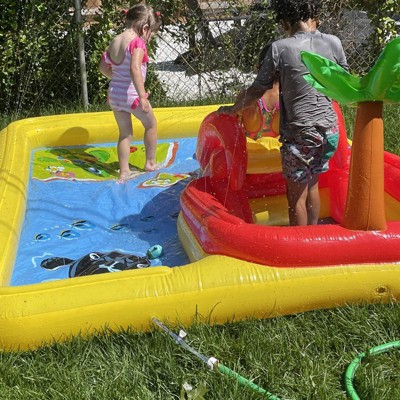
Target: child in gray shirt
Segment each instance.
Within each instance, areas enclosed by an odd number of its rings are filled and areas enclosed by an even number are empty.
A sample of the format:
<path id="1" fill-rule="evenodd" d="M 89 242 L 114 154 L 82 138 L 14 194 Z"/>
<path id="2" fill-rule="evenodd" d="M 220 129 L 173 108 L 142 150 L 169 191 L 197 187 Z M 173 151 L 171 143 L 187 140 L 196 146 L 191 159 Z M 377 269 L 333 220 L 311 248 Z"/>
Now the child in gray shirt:
<path id="1" fill-rule="evenodd" d="M 301 51 L 309 51 L 325 57 L 348 69 L 346 58 L 340 40 L 335 36 L 321 33 L 316 29 L 321 8 L 321 0 L 272 0 L 271 5 L 287 37 L 273 42 L 252 85 L 238 97 L 234 105 L 221 107 L 219 112 L 224 113 L 235 114 L 259 98 L 268 89 L 272 87 L 275 77 L 279 76 L 280 97 L 280 133 L 282 165 L 282 171 L 286 179 L 290 225 L 308 225 L 317 224 L 320 208 L 320 200 L 318 188 L 318 175 L 327 170 L 329 159 L 337 145 L 338 137 L 337 119 L 330 99 L 316 91 L 303 77 L 309 72 L 301 60 Z"/>

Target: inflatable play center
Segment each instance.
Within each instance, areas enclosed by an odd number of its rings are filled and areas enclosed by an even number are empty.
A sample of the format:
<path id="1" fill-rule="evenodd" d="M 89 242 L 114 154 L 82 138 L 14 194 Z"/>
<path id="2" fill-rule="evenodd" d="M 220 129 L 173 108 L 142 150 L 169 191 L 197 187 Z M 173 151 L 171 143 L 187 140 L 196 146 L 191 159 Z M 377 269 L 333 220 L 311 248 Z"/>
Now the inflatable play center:
<path id="1" fill-rule="evenodd" d="M 382 111 L 385 102 L 400 101 L 399 65 L 400 38 L 389 43 L 371 71 L 362 78 L 352 76 L 330 61 L 311 53 L 301 54 L 310 72 L 306 78 L 316 89 L 343 104 L 351 104 L 358 110 L 351 142 L 348 137 L 340 106 L 335 103 L 339 126 L 339 143 L 330 161 L 329 170 L 320 176 L 321 211 L 318 225 L 292 227 L 288 223 L 285 179 L 281 171 L 279 138 L 272 135 L 254 140 L 245 137 L 242 119 L 235 116 L 215 113 L 219 106 L 160 108 L 155 110 L 159 132 L 157 159 L 160 170 L 144 172 L 143 128 L 133 119 L 136 142 L 132 143 L 130 161 L 134 175 L 124 184 L 118 184 L 118 160 L 115 143 L 118 136 L 118 128 L 111 112 L 60 115 L 25 119 L 12 123 L 0 132 L 0 348 L 9 351 L 32 349 L 80 335 L 89 335 L 106 329 L 118 331 L 130 328 L 139 331 L 152 330 L 152 319 L 188 326 L 194 321 L 218 324 L 252 318 L 269 318 L 317 309 L 364 303 L 399 300 L 400 290 L 400 157 L 384 151 L 384 129 Z"/>

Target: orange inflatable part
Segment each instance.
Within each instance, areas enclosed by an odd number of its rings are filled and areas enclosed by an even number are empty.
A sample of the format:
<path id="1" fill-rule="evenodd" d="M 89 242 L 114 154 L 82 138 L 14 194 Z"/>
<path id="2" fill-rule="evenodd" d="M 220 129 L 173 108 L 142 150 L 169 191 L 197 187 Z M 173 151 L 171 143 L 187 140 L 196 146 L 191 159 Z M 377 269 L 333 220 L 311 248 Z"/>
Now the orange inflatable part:
<path id="1" fill-rule="evenodd" d="M 343 226 L 348 229 L 357 230 L 376 230 L 381 231 L 387 228 L 384 203 L 384 151 L 383 124 L 382 113 L 383 103 L 378 101 L 376 102 L 365 102 L 358 104 L 358 108 L 353 139 L 353 149 L 357 150 L 352 152 L 348 195 L 346 203 L 346 208 L 343 220 Z"/>

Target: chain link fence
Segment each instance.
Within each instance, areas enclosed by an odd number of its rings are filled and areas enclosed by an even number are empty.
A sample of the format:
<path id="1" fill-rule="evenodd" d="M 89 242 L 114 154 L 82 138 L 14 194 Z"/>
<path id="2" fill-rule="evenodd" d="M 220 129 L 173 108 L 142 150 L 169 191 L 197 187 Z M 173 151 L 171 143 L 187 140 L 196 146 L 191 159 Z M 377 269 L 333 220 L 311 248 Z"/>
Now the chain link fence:
<path id="1" fill-rule="evenodd" d="M 183 100 L 209 99 L 214 100 L 233 96 L 239 88 L 251 82 L 255 76 L 258 53 L 264 44 L 282 36 L 271 17 L 257 8 L 257 2 L 250 3 L 247 9 L 236 10 L 231 8 L 228 15 L 222 14 L 225 2 L 202 2 L 201 12 L 203 16 L 198 22 L 198 33 L 192 37 L 192 44 L 189 36 L 186 41 L 182 41 L 174 26 L 167 26 L 157 39 L 158 45 L 154 58 L 156 73 L 170 99 Z M 321 31 L 335 34 L 341 38 L 353 73 L 363 73 L 371 66 L 372 58 L 368 52 L 368 39 L 372 30 L 365 12 L 356 10 L 344 10 L 338 13 L 326 15 L 320 26 Z"/>
<path id="2" fill-rule="evenodd" d="M 62 2 L 54 0 L 21 0 L 6 4 L 5 0 L 0 0 L 3 27 L 0 33 L 0 60 L 3 67 L 0 73 L 0 114 L 20 116 L 33 115 L 54 108 L 69 108 L 88 101 L 90 107 L 106 107 L 107 80 L 99 74 L 98 65 L 101 55 L 112 38 L 124 28 L 122 10 L 131 6 L 123 0 L 71 0 Z M 164 26 L 150 47 L 151 60 L 146 85 L 150 93 L 153 106 L 160 106 L 220 103 L 231 101 L 240 88 L 254 80 L 258 54 L 263 45 L 282 36 L 268 8 L 268 0 L 215 1 L 195 0 L 169 0 L 155 1 L 147 0 L 163 15 Z M 322 32 L 333 33 L 341 39 L 349 62 L 351 72 L 361 75 L 366 73 L 372 65 L 389 35 L 383 30 L 377 40 L 377 29 L 367 15 L 362 1 L 328 1 L 319 28 Z M 396 15 L 391 15 L 390 23 L 395 24 Z"/>

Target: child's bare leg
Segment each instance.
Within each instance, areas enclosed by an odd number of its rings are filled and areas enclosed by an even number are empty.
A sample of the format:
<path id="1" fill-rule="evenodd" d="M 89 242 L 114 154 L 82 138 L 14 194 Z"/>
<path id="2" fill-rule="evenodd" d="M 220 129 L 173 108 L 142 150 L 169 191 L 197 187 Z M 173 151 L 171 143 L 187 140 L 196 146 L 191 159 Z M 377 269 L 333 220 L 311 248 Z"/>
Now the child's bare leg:
<path id="1" fill-rule="evenodd" d="M 286 180 L 287 192 L 288 207 L 289 215 L 289 222 L 291 226 L 304 226 L 308 224 L 307 208 L 306 205 L 308 189 L 308 182 L 300 183 L 291 179 L 287 178 Z"/>
<path id="2" fill-rule="evenodd" d="M 318 184 L 318 174 L 309 181 L 308 186 L 307 205 L 308 225 L 317 225 L 320 211 L 320 198 Z"/>
<path id="3" fill-rule="evenodd" d="M 129 113 L 122 111 L 114 111 L 114 115 L 118 125 L 119 129 L 119 138 L 117 148 L 120 170 L 119 175 L 119 179 L 123 180 L 129 177 L 130 173 L 129 163 L 130 151 L 130 145 L 132 138 L 133 133 L 131 116 Z"/>
<path id="4" fill-rule="evenodd" d="M 157 124 L 152 108 L 146 114 L 142 109 L 138 108 L 132 111 L 133 115 L 140 120 L 145 130 L 144 133 L 144 142 L 146 154 L 146 161 L 144 169 L 147 171 L 152 171 L 157 169 L 156 160 L 157 133 Z"/>
<path id="5" fill-rule="evenodd" d="M 156 157 L 157 135 L 157 131 L 156 124 L 154 124 L 154 126 L 150 128 L 145 130 L 144 137 L 144 141 L 146 152 L 146 163 L 144 168 L 148 171 L 152 171 L 156 169 L 157 168 L 156 161 Z"/>

